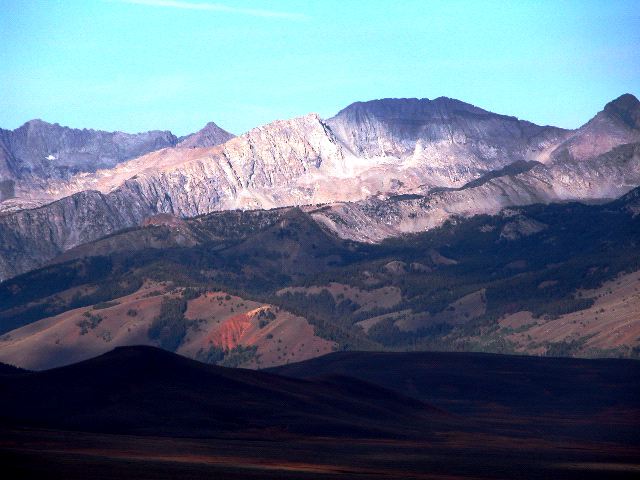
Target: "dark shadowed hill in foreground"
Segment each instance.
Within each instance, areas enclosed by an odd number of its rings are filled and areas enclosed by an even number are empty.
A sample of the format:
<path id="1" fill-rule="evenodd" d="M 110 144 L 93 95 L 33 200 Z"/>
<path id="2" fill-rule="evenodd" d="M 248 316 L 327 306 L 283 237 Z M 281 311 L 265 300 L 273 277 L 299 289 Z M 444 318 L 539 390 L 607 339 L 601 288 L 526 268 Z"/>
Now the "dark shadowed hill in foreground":
<path id="1" fill-rule="evenodd" d="M 436 424 L 453 421 L 446 414 L 419 401 L 355 379 L 333 376 L 311 381 L 283 377 L 265 372 L 219 367 L 197 362 L 153 347 L 122 347 L 96 358 L 65 367 L 39 372 L 0 376 L 0 410 L 3 421 L 9 424 L 114 433 L 191 436 L 214 436 L 223 433 L 239 434 L 266 431 L 322 436 L 379 437 L 422 436 Z"/>
<path id="2" fill-rule="evenodd" d="M 439 478 L 510 479 L 516 478 L 631 479 L 640 467 L 638 362 L 627 360 L 586 360 L 451 353 L 399 353 L 351 352 L 339 353 L 266 372 L 209 366 L 151 347 L 125 347 L 81 363 L 42 372 L 19 372 L 9 369 L 0 376 L 0 463 L 12 478 L 98 479 L 211 478 L 238 479 L 428 479 Z"/>
<path id="3" fill-rule="evenodd" d="M 429 403 L 457 415 L 483 420 L 510 419 L 517 428 L 531 428 L 533 424 L 541 431 L 567 436 L 621 440 L 638 442 L 640 438 L 640 362 L 635 360 L 601 359 L 597 360 L 447 352 L 338 352 L 309 360 L 269 369 L 273 373 L 303 379 L 320 378 L 327 375 L 348 375 L 362 381 L 370 382 Z"/>

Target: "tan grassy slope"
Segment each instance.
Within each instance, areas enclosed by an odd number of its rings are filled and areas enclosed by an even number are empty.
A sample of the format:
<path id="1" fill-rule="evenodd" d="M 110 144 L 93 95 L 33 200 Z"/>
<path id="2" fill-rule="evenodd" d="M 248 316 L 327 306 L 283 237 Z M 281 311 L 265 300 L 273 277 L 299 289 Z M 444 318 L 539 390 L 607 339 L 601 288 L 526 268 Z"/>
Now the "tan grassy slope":
<path id="1" fill-rule="evenodd" d="M 503 332 L 514 331 L 507 334 L 507 339 L 516 344 L 519 351 L 530 353 L 545 353 L 547 348 L 542 344 L 549 342 L 553 343 L 564 342 L 582 342 L 578 354 L 589 355 L 618 350 L 624 351 L 640 345 L 640 270 L 617 278 L 607 282 L 597 289 L 580 292 L 582 296 L 596 299 L 594 305 L 587 309 L 560 316 L 555 319 L 533 318 L 529 312 L 519 312 L 499 320 Z M 552 282 L 543 282 L 539 288 L 553 288 Z"/>
<path id="2" fill-rule="evenodd" d="M 82 307 L 21 327 L 0 337 L 0 361 L 29 369 L 45 369 L 72 363 L 99 355 L 118 346 L 133 345 L 158 345 L 157 341 L 150 339 L 148 335 L 149 328 L 159 313 L 163 298 L 177 297 L 182 290 L 170 290 L 166 284 L 147 283 L 135 293 L 107 302 L 107 308 Z M 237 347 L 256 347 L 256 354 L 240 364 L 247 367 L 268 367 L 306 359 L 333 351 L 334 344 L 315 335 L 313 327 L 305 319 L 267 304 L 250 301 L 222 292 L 209 292 L 189 301 L 185 316 L 189 323 L 188 332 L 176 352 L 192 358 L 204 358 L 211 347 L 232 350 Z"/>

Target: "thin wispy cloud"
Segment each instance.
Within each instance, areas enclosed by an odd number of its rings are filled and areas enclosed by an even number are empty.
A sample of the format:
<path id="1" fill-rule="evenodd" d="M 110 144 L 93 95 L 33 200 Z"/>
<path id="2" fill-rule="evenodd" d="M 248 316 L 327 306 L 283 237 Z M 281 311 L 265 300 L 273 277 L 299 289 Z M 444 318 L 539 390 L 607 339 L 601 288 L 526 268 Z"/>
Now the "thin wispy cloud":
<path id="1" fill-rule="evenodd" d="M 149 6 L 150 7 L 167 8 L 216 12 L 246 15 L 250 16 L 272 18 L 276 18 L 294 20 L 304 20 L 308 18 L 306 15 L 298 13 L 236 7 L 218 3 L 181 1 L 179 0 L 120 0 L 121 3 Z"/>

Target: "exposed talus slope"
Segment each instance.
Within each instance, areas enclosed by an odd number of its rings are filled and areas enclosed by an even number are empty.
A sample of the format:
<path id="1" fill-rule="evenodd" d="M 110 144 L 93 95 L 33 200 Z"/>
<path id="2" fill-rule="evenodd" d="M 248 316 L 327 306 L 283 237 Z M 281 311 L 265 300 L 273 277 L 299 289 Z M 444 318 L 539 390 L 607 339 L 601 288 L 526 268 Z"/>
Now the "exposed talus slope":
<path id="1" fill-rule="evenodd" d="M 475 181 L 460 189 L 447 189 L 421 195 L 400 195 L 386 199 L 374 198 L 359 202 L 337 203 L 311 213 L 315 219 L 338 233 L 341 237 L 359 241 L 375 242 L 392 236 L 423 231 L 436 227 L 453 216 L 470 216 L 482 213 L 494 214 L 506 207 L 571 200 L 598 200 L 618 197 L 640 184 L 640 144 L 623 145 L 595 158 L 581 161 L 577 160 L 558 162 L 548 165 L 538 164 L 529 170 L 513 175 L 507 174 L 483 181 Z"/>

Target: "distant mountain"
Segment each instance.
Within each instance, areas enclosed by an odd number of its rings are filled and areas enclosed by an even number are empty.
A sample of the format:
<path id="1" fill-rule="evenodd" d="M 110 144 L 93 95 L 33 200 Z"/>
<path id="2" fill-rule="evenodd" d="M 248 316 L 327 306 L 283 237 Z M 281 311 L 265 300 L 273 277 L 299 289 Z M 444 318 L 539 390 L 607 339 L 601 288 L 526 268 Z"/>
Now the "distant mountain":
<path id="1" fill-rule="evenodd" d="M 18 194 L 44 188 L 48 180 L 69 178 L 76 173 L 93 172 L 102 168 L 111 168 L 124 161 L 158 149 L 173 146 L 177 143 L 177 138 L 168 131 L 153 131 L 137 134 L 128 134 L 120 132 L 110 132 L 82 129 L 75 129 L 45 122 L 41 120 L 33 120 L 12 131 L 0 129 L 0 178 L 6 189 L 1 200 L 9 197 L 8 186 L 12 184 Z"/>
<path id="2" fill-rule="evenodd" d="M 177 144 L 178 147 L 188 148 L 205 147 L 212 147 L 226 142 L 235 136 L 234 135 L 224 130 L 213 122 L 209 122 L 204 128 L 181 139 Z"/>
<path id="3" fill-rule="evenodd" d="M 84 129 L 75 129 L 45 122 L 41 120 L 31 120 L 13 131 L 0 129 L 0 202 L 15 196 L 28 200 L 47 199 L 51 197 L 50 184 L 56 181 L 66 181 L 77 174 L 87 175 L 101 169 L 110 169 L 125 161 L 159 149 L 181 145 L 187 147 L 202 147 L 222 143 L 233 136 L 211 122 L 200 131 L 188 136 L 181 141 L 169 131 L 152 131 L 135 134 Z"/>
<path id="4" fill-rule="evenodd" d="M 587 123 L 571 134 L 566 140 L 556 147 L 553 153 L 554 157 L 582 160 L 595 157 L 605 153 L 620 145 L 640 142 L 640 101 L 634 96 L 630 94 L 625 94 L 606 104 L 603 110 Z"/>
<path id="5" fill-rule="evenodd" d="M 613 101 L 583 127 L 574 131 L 539 126 L 507 116 L 494 114 L 453 99 L 392 99 L 353 104 L 325 122 L 315 114 L 258 127 L 219 146 L 196 148 L 167 148 L 118 164 L 114 168 L 47 182 L 48 193 L 62 199 L 39 208 L 0 215 L 0 251 L 7 253 L 0 260 L 0 279 L 37 267 L 67 249 L 118 230 L 139 225 L 146 218 L 163 212 L 185 218 L 222 210 L 271 208 L 325 203 L 329 207 L 315 213 L 313 218 L 346 239 L 371 242 L 437 227 L 453 215 L 468 216 L 484 213 L 496 213 L 506 206 L 574 200 L 600 201 L 619 197 L 640 183 L 640 157 L 638 149 L 638 101 L 630 94 Z M 208 143 L 209 132 L 218 132 L 212 125 L 189 140 Z"/>
<path id="6" fill-rule="evenodd" d="M 355 155 L 369 158 L 382 157 L 396 157 L 406 159 L 415 169 L 429 169 L 429 177 L 442 178 L 440 185 L 453 186 L 467 181 L 481 173 L 499 168 L 519 160 L 545 160 L 551 147 L 566 137 L 569 132 L 555 127 L 543 127 L 512 117 L 496 114 L 454 99 L 441 97 L 434 100 L 422 99 L 388 99 L 353 103 L 326 122 L 333 132 Z"/>

